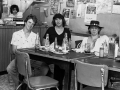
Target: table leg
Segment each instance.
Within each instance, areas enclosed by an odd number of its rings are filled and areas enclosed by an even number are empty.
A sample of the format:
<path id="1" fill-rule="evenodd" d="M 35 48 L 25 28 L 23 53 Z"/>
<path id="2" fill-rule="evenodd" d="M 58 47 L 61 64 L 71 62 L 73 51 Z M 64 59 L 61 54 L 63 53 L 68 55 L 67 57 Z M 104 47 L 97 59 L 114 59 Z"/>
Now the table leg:
<path id="1" fill-rule="evenodd" d="M 72 73 L 71 63 L 69 62 L 70 63 L 65 63 L 61 65 L 57 66 L 59 65 L 55 65 L 54 70 L 54 78 L 59 81 L 59 89 L 62 90 L 70 90 L 71 78 L 71 71 Z"/>
<path id="2" fill-rule="evenodd" d="M 63 90 L 70 90 L 71 79 L 71 75 L 72 71 L 71 64 L 69 63 L 65 65 L 65 72 L 64 83 L 63 81 L 64 85 L 63 86 Z"/>

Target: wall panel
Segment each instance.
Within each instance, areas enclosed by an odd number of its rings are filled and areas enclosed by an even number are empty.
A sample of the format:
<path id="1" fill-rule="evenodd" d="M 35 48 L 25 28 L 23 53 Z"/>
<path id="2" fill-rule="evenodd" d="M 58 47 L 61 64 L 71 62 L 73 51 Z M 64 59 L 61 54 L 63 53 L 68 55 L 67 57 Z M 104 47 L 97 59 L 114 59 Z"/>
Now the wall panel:
<path id="1" fill-rule="evenodd" d="M 20 28 L 24 28 L 21 26 L 0 26 L 0 71 L 5 71 L 6 69 L 6 68 L 10 62 L 10 55 L 9 44 L 11 41 L 12 36 L 13 32 L 22 29 Z M 40 33 L 41 28 L 40 30 L 41 27 L 37 26 L 36 27 L 35 26 L 33 30 L 35 33 L 38 32 Z"/>

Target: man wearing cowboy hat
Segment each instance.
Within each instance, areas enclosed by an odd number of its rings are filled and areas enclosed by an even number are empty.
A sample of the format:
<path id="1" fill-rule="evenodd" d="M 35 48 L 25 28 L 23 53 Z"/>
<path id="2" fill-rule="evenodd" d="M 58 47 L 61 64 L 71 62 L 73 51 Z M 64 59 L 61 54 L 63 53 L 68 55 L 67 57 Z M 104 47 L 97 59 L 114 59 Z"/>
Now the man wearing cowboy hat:
<path id="1" fill-rule="evenodd" d="M 99 55 L 99 51 L 100 47 L 102 47 L 105 42 L 107 47 L 109 39 L 108 36 L 105 35 L 101 36 L 100 35 L 100 31 L 101 31 L 103 27 L 102 28 L 99 24 L 101 23 L 99 21 L 93 20 L 92 20 L 89 25 L 85 25 L 88 26 L 88 33 L 91 35 L 89 37 L 85 37 L 82 42 L 81 45 L 81 47 L 75 51 L 78 52 L 82 52 L 80 53 L 86 52 L 86 51 L 91 53 L 92 52 L 93 54 L 93 51 L 96 55 L 97 53 L 97 57 Z"/>

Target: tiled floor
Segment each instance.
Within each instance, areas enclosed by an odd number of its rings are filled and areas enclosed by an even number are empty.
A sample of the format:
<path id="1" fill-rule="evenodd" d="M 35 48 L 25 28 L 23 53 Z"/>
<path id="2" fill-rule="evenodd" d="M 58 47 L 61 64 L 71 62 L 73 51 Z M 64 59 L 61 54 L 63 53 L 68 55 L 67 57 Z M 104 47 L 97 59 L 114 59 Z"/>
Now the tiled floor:
<path id="1" fill-rule="evenodd" d="M 0 78 L 0 90 L 14 90 L 14 84 L 10 76 L 8 81 L 8 74 L 4 74 L 6 75 L 1 75 Z"/>
<path id="2" fill-rule="evenodd" d="M 14 83 L 9 75 L 9 80 L 8 78 L 8 74 L 4 74 L 6 75 L 0 75 L 0 90 L 14 90 Z M 70 90 L 75 90 L 74 87 L 75 89 L 74 84 L 74 72 L 73 70 L 72 75 L 71 86 Z M 114 83 L 113 87 L 117 89 L 115 90 L 120 90 L 120 82 L 118 83 Z"/>
<path id="3" fill-rule="evenodd" d="M 6 75 L 0 75 L 0 90 L 14 90 L 14 83 L 10 76 L 8 74 L 4 74 Z M 71 87 L 71 89 L 69 90 L 74 90 L 74 73 L 72 73 Z M 9 76 L 9 80 L 8 77 L 8 75 Z"/>

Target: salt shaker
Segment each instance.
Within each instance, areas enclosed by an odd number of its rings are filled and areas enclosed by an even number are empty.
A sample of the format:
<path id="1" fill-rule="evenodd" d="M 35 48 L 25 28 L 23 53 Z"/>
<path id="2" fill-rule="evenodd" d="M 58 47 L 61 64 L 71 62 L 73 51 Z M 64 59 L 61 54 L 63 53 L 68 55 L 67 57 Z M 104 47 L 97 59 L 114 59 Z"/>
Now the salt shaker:
<path id="1" fill-rule="evenodd" d="M 99 57 L 104 57 L 104 48 L 101 47 L 99 51 Z"/>

